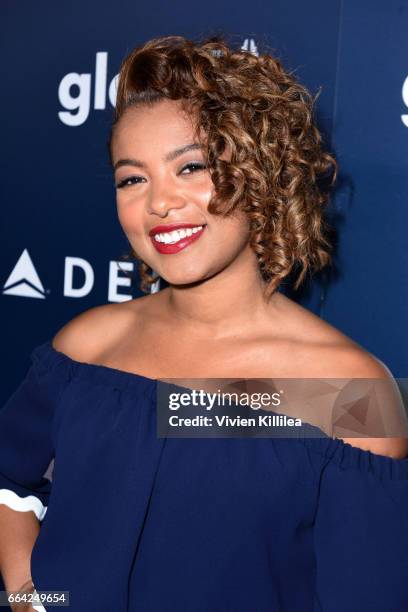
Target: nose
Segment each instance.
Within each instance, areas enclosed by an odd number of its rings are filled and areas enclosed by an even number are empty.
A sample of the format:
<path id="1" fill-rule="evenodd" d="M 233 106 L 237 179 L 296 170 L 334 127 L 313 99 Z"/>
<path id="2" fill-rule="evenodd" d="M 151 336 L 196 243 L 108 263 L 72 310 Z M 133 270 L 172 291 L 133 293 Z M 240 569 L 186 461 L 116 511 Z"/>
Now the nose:
<path id="1" fill-rule="evenodd" d="M 153 185 L 152 183 L 150 186 L 150 190 L 147 205 L 147 210 L 149 214 L 154 214 L 164 218 L 172 208 L 179 209 L 184 207 L 186 203 L 185 199 L 182 194 L 180 194 L 176 188 L 167 182 L 163 181 L 162 183 Z"/>

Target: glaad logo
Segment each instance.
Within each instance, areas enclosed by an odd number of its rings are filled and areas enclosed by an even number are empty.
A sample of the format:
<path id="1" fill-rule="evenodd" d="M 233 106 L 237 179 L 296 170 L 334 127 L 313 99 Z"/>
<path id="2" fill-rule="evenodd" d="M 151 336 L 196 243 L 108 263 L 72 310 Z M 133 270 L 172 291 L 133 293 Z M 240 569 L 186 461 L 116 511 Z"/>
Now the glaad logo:
<path id="1" fill-rule="evenodd" d="M 246 38 L 243 43 L 241 47 L 241 50 L 249 51 L 251 53 L 259 57 L 259 53 L 254 39 L 252 38 Z"/>
<path id="2" fill-rule="evenodd" d="M 50 292 L 44 288 L 27 249 L 25 248 L 4 285 L 3 294 L 24 297 L 45 299 L 46 295 Z M 79 298 L 87 296 L 92 290 L 94 285 L 94 272 L 92 266 L 87 260 L 77 257 L 65 257 L 63 295 L 67 297 Z M 131 262 L 125 262 L 109 261 L 108 302 L 121 302 L 133 299 L 132 295 L 118 293 L 118 287 L 123 286 L 131 287 L 131 277 L 119 276 L 120 271 L 133 271 L 135 265 Z M 84 280 L 81 287 L 74 287 L 74 275 L 75 267 L 83 272 Z M 160 279 L 150 287 L 152 294 L 160 290 Z"/>
<path id="3" fill-rule="evenodd" d="M 92 74 L 71 72 L 64 76 L 59 84 L 58 93 L 58 98 L 61 105 L 65 110 L 59 111 L 58 114 L 59 119 L 66 125 L 72 127 L 79 126 L 85 123 L 89 115 L 91 107 L 92 89 Z M 117 87 L 119 75 L 115 75 L 107 88 L 108 56 L 108 52 L 102 51 L 96 53 L 95 70 L 93 86 L 93 109 L 98 110 L 105 110 L 107 94 L 112 107 L 116 104 Z M 257 56 L 259 55 L 256 43 L 253 38 L 246 38 L 240 48 Z"/>
<path id="4" fill-rule="evenodd" d="M 87 119 L 89 115 L 91 102 L 92 75 L 88 73 L 81 74 L 73 72 L 64 76 L 59 85 L 58 92 L 58 96 L 60 105 L 67 110 L 58 112 L 59 119 L 66 125 L 71 126 L 78 126 L 84 123 Z M 97 110 L 102 110 L 106 109 L 107 78 L 108 52 L 97 52 L 96 56 L 93 101 L 93 108 Z M 110 82 L 108 90 L 108 95 L 110 103 L 114 106 L 116 101 L 118 74 Z M 73 86 L 77 88 L 77 95 L 73 95 L 72 90 Z"/>
<path id="5" fill-rule="evenodd" d="M 408 75 L 403 82 L 402 91 L 402 98 L 404 103 L 408 108 Z M 401 119 L 405 126 L 408 127 L 408 114 L 401 114 Z"/>

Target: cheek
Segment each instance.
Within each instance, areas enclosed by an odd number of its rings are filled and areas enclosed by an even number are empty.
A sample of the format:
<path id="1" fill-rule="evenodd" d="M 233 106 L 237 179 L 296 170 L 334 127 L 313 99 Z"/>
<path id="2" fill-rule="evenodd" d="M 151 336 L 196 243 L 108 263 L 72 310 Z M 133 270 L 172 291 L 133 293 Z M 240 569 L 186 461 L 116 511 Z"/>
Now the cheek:
<path id="1" fill-rule="evenodd" d="M 243 252 L 247 248 L 248 244 L 249 237 L 246 233 L 242 233 L 242 231 L 238 231 L 231 228 L 231 229 L 227 236 L 224 234 L 220 239 L 217 246 L 217 250 L 220 256 L 228 260 L 232 260 Z"/>
<path id="2" fill-rule="evenodd" d="M 241 250 L 243 246 L 247 244 L 250 236 L 249 226 L 246 217 L 242 216 L 228 219 L 226 219 L 225 223 L 220 223 L 217 233 L 220 246 L 232 251 L 237 250 Z"/>
<path id="3" fill-rule="evenodd" d="M 190 198 L 196 203 L 203 209 L 206 210 L 213 194 L 214 186 L 210 178 L 205 176 L 200 180 L 197 179 L 189 185 L 189 189 L 185 193 L 185 198 L 187 202 Z"/>
<path id="4" fill-rule="evenodd" d="M 126 233 L 139 234 L 143 234 L 143 215 L 141 206 L 137 206 L 119 197 L 117 199 L 117 209 L 118 219 L 123 229 Z"/>

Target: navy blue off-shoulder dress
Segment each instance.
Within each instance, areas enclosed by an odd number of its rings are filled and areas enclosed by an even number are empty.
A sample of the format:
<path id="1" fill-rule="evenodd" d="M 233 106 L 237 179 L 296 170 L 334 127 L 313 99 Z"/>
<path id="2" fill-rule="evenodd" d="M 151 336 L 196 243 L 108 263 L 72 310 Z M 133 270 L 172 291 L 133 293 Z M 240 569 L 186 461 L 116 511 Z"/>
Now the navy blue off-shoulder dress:
<path id="1" fill-rule="evenodd" d="M 408 459 L 395 459 L 371 453 L 330 437 L 181 439 L 156 437 L 156 380 L 108 367 L 75 361 L 55 349 L 49 340 L 32 350 L 30 366 L 22 382 L 0 411 L 0 502 L 18 511 L 34 511 L 42 525 L 31 556 L 32 579 L 38 591 L 69 591 L 71 612 L 408 612 Z M 43 476 L 54 457 L 52 482 Z"/>

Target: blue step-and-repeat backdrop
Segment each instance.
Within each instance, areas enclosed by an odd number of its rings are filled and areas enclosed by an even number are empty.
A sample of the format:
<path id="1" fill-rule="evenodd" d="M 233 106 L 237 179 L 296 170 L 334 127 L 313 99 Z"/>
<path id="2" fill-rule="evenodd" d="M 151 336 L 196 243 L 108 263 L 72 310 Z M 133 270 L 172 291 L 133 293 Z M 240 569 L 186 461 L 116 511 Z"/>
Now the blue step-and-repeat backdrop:
<path id="1" fill-rule="evenodd" d="M 193 3 L 185 0 L 144 2 L 64 1 L 3 0 L 0 7 L 2 82 L 1 200 L 2 204 L 0 285 L 1 293 L 2 373 L 0 399 L 3 403 L 24 375 L 32 348 L 52 337 L 65 322 L 94 305 L 127 300 L 140 295 L 133 262 L 117 264 L 129 246 L 117 219 L 113 178 L 109 165 L 106 145 L 116 90 L 116 77 L 121 60 L 133 47 L 154 36 L 175 34 L 197 39 L 222 32 L 234 45 L 259 53 L 274 52 L 314 94 L 321 88 L 318 104 L 318 120 L 328 148 L 336 154 L 340 164 L 340 180 L 330 207 L 330 219 L 336 228 L 335 265 L 332 270 L 290 296 L 323 317 L 384 361 L 396 377 L 408 377 L 407 318 L 408 286 L 408 256 L 406 236 L 408 217 L 408 182 L 406 170 L 408 147 L 408 0 L 331 0 L 213 1 Z"/>

